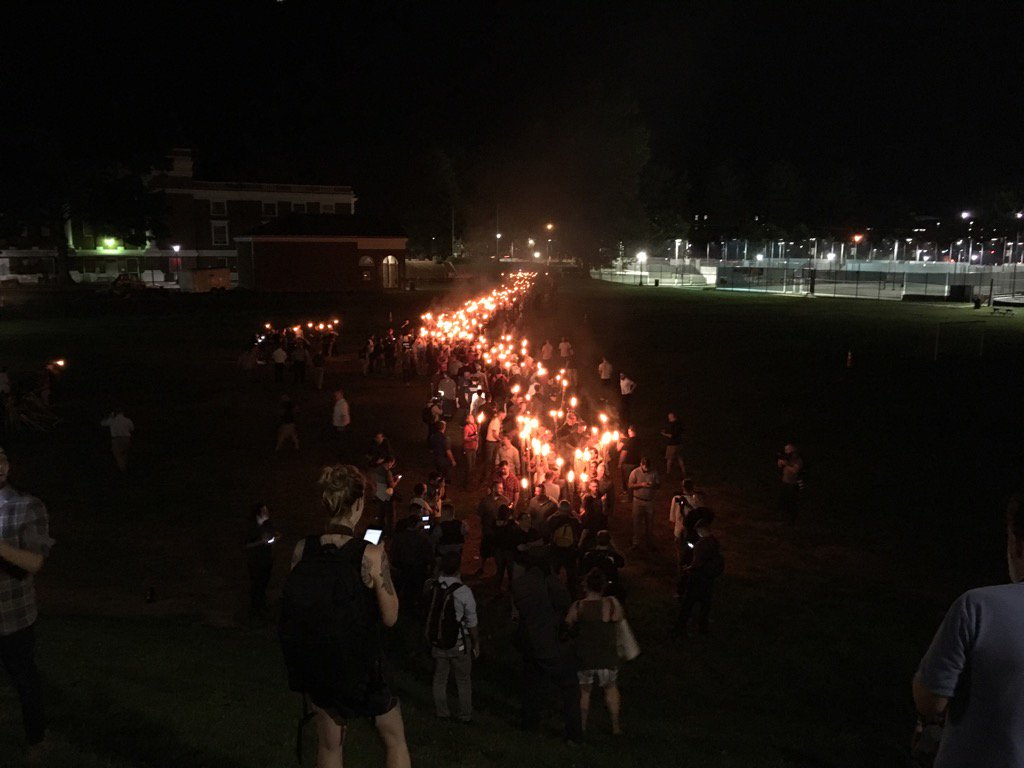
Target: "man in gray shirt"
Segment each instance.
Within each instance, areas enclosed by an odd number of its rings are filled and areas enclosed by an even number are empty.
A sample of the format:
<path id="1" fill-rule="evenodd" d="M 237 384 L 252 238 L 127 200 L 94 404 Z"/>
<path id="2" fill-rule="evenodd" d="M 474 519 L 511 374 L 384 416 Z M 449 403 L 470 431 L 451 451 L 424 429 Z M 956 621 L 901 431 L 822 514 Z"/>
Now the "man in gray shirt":
<path id="1" fill-rule="evenodd" d="M 628 480 L 628 487 L 633 497 L 633 536 L 632 545 L 634 549 L 640 548 L 642 538 L 644 548 L 650 549 L 652 544 L 651 537 L 651 530 L 654 512 L 654 501 L 657 489 L 660 485 L 660 479 L 658 473 L 651 469 L 648 457 L 644 456 L 640 458 L 640 465 L 631 471 Z"/>
<path id="2" fill-rule="evenodd" d="M 923 725 L 946 721 L 934 768 L 952 768 L 980 766 L 992 768 L 1024 765 L 1024 684 L 1024 585 L 1024 525 L 1024 497 L 1017 496 L 1010 502 L 1007 512 L 1007 560 L 1012 583 L 969 590 L 953 602 L 921 663 L 913 680 L 913 697 Z"/>

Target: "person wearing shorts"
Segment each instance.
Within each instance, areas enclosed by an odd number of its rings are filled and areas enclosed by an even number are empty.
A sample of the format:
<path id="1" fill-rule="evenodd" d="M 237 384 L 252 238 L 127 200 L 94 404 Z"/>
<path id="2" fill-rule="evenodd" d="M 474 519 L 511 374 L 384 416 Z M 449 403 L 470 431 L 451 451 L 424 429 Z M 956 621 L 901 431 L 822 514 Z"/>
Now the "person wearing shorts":
<path id="1" fill-rule="evenodd" d="M 587 723 L 591 692 L 595 682 L 604 692 L 604 699 L 610 716 L 612 733 L 618 735 L 622 734 L 620 723 L 620 696 L 617 684 L 618 659 L 617 646 L 617 622 L 621 621 L 624 615 L 622 606 L 616 598 L 603 596 L 608 579 L 601 570 L 594 568 L 584 578 L 585 597 L 571 605 L 566 616 L 566 623 L 577 628 L 576 652 L 579 670 L 577 674 L 580 687 L 580 702 L 582 726 L 585 731 Z"/>

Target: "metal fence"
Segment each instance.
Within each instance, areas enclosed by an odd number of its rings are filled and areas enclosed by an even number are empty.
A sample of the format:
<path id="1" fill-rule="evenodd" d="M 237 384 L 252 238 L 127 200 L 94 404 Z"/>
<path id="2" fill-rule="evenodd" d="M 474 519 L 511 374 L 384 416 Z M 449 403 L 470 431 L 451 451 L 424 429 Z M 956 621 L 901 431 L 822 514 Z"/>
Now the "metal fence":
<path id="1" fill-rule="evenodd" d="M 590 271 L 593 278 L 620 284 L 678 287 L 711 288 L 721 290 L 895 300 L 932 299 L 963 301 L 1024 297 L 1024 265 L 974 266 L 944 262 L 850 261 L 840 264 L 831 261 L 802 259 L 770 262 L 703 262 L 694 259 L 685 264 L 673 264 L 666 261 L 642 265 L 628 264 L 621 268 L 605 268 Z"/>

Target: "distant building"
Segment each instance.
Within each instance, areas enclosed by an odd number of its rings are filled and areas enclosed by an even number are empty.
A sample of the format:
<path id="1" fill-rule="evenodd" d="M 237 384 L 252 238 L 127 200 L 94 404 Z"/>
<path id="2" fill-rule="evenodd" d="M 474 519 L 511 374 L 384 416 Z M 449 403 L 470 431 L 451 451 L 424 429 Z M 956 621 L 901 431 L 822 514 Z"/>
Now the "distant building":
<path id="1" fill-rule="evenodd" d="M 324 292 L 350 290 L 377 290 L 400 287 L 405 276 L 407 238 L 398 227 L 371 218 L 334 214 L 292 214 L 258 227 L 250 233 L 237 237 L 239 287 L 264 292 Z"/>
<path id="2" fill-rule="evenodd" d="M 351 186 L 272 183 L 211 181 L 194 178 L 192 152 L 188 149 L 173 149 L 170 154 L 171 169 L 154 175 L 149 181 L 149 189 L 162 195 L 164 208 L 163 233 L 159 238 L 151 236 L 145 247 L 127 245 L 110 233 L 99 230 L 89 222 L 73 218 L 66 233 L 72 253 L 71 266 L 73 277 L 86 282 L 111 280 L 120 274 L 138 275 L 149 281 L 174 281 L 183 268 L 227 267 L 236 272 L 236 236 L 279 218 L 293 214 L 354 215 L 356 198 Z M 10 249 L 0 252 L 0 275 L 33 272 L 45 275 L 53 273 L 54 254 L 49 228 L 39 232 L 29 232 Z"/>

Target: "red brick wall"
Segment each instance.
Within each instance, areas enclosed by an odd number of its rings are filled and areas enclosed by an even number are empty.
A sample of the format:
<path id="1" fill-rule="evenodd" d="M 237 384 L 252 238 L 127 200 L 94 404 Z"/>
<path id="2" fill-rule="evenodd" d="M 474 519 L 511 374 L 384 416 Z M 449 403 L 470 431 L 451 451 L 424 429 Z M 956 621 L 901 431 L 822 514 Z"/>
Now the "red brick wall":
<path id="1" fill-rule="evenodd" d="M 387 255 L 394 255 L 399 261 L 399 275 L 404 273 L 405 252 L 392 250 L 357 250 L 355 243 L 307 242 L 245 242 L 239 244 L 239 280 L 241 286 L 259 291 L 274 292 L 324 292 L 350 290 L 380 290 L 382 277 L 380 264 Z M 359 260 L 367 255 L 375 261 L 372 267 L 359 267 Z"/>

